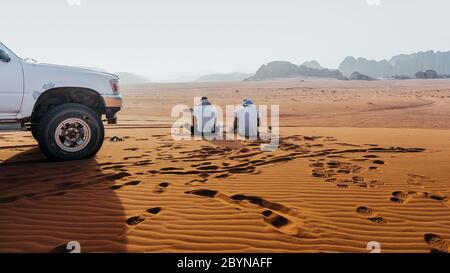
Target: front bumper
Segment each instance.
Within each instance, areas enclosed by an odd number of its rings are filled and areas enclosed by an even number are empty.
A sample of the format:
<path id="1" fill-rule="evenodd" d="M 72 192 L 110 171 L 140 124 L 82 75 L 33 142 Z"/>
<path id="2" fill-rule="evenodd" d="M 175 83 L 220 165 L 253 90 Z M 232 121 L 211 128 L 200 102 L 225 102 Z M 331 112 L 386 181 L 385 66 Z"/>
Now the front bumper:
<path id="1" fill-rule="evenodd" d="M 102 95 L 103 101 L 104 101 L 106 118 L 108 122 L 108 124 L 116 124 L 117 122 L 117 113 L 121 110 L 123 103 L 123 98 L 121 94 L 113 94 L 109 95 Z"/>

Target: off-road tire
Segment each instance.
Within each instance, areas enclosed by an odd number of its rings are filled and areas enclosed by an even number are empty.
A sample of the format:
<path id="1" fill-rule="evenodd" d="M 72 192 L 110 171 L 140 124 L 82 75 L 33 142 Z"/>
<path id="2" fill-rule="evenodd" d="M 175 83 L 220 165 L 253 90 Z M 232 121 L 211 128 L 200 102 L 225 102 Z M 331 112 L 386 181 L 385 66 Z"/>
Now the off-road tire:
<path id="1" fill-rule="evenodd" d="M 37 133 L 36 137 L 38 141 L 41 151 L 51 160 L 63 161 L 84 159 L 93 157 L 101 149 L 104 139 L 104 127 L 99 114 L 88 107 L 81 104 L 71 103 L 55 106 L 40 120 L 40 124 L 37 129 Z M 74 151 L 67 151 L 67 149 L 74 149 L 61 143 L 66 139 L 63 136 L 59 137 L 56 134 L 61 132 L 60 128 L 67 120 L 74 121 L 79 121 L 79 123 L 75 122 L 76 126 L 83 127 L 83 136 L 87 131 L 90 135 L 83 140 L 79 140 L 84 144 L 79 145 L 80 150 Z M 85 126 L 79 126 L 80 122 Z M 76 145 L 74 141 L 72 144 Z"/>
<path id="2" fill-rule="evenodd" d="M 37 142 L 39 142 L 38 135 L 37 136 L 39 127 L 38 125 L 32 125 L 30 130 L 33 137 Z"/>

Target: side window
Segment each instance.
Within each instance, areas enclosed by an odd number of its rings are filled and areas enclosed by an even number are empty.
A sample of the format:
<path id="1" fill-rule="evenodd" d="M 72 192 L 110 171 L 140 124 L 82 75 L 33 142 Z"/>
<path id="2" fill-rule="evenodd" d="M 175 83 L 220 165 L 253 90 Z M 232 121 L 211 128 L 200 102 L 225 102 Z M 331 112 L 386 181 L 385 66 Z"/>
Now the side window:
<path id="1" fill-rule="evenodd" d="M 10 62 L 11 60 L 11 59 L 7 53 L 7 52 L 0 48 L 0 62 Z"/>
<path id="2" fill-rule="evenodd" d="M 8 62 L 16 60 L 18 58 L 10 49 L 0 42 L 0 62 L 4 62 L 6 61 Z"/>

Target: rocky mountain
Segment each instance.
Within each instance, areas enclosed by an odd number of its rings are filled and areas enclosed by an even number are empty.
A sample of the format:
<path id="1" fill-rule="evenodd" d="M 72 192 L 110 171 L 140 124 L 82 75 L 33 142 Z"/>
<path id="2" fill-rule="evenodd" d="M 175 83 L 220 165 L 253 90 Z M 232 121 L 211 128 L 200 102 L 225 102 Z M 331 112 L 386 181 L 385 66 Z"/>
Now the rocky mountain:
<path id="1" fill-rule="evenodd" d="M 131 73 L 127 72 L 118 72 L 114 73 L 120 78 L 120 84 L 125 84 L 123 85 L 131 84 L 135 84 L 148 83 L 151 81 L 147 77 Z"/>
<path id="2" fill-rule="evenodd" d="M 442 52 L 426 51 L 410 54 L 403 54 L 392 57 L 389 61 L 387 60 L 375 61 L 362 58 L 347 57 L 340 65 L 338 69 L 346 76 L 348 76 L 355 72 L 363 73 L 371 77 L 390 77 L 394 75 L 401 75 L 413 78 L 418 71 L 434 70 L 439 74 L 450 74 L 450 52 Z"/>
<path id="3" fill-rule="evenodd" d="M 309 68 L 321 70 L 322 69 L 323 69 L 325 68 L 321 66 L 317 61 L 313 60 L 311 61 L 307 61 L 302 64 L 301 65 L 301 66 L 305 66 Z"/>
<path id="4" fill-rule="evenodd" d="M 439 78 L 439 76 L 437 72 L 433 70 L 428 70 L 424 72 L 422 71 L 420 71 L 415 74 L 415 77 L 418 79 L 435 79 Z"/>
<path id="5" fill-rule="evenodd" d="M 406 55 L 404 54 L 392 57 L 390 62 L 394 67 L 396 71 L 400 71 L 404 74 L 409 75 L 414 75 L 418 71 L 434 70 L 439 74 L 450 74 L 450 52 L 442 52 L 427 51 Z"/>
<path id="6" fill-rule="evenodd" d="M 289 62 L 285 61 L 273 61 L 260 67 L 253 77 L 248 78 L 245 80 L 262 80 L 280 78 L 310 77 L 337 78 L 343 76 L 340 72 L 336 70 L 322 69 L 316 69 L 312 68 L 302 65 L 299 66 Z"/>
<path id="7" fill-rule="evenodd" d="M 450 78 L 450 75 L 442 74 L 441 75 L 436 72 L 437 71 L 431 70 L 427 70 L 424 72 L 425 71 L 420 71 L 416 73 L 415 74 L 415 78 L 418 79 L 435 79 Z"/>
<path id="8" fill-rule="evenodd" d="M 195 80 L 197 82 L 224 82 L 241 81 L 254 75 L 252 74 L 241 73 L 235 72 L 237 73 L 225 73 L 211 74 L 202 76 Z"/>
<path id="9" fill-rule="evenodd" d="M 347 78 L 350 80 L 356 80 L 371 81 L 375 80 L 375 79 L 369 76 L 362 74 L 358 72 L 354 72 Z"/>
<path id="10" fill-rule="evenodd" d="M 380 61 L 368 60 L 364 58 L 347 57 L 339 66 L 338 70 L 346 76 L 350 76 L 352 73 L 357 72 L 373 77 L 386 77 L 393 74 L 394 70 L 392 66 L 388 61 L 384 60 Z"/>

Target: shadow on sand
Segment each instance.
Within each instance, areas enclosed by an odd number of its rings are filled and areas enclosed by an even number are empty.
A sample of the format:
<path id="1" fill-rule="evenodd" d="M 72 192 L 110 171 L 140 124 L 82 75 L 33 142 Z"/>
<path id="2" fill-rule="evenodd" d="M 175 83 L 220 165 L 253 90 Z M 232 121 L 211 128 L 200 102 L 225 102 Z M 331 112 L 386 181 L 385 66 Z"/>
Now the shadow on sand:
<path id="1" fill-rule="evenodd" d="M 45 159 L 37 147 L 28 149 L 0 163 L 0 252 L 66 252 L 66 246 L 69 241 L 76 241 L 80 243 L 82 252 L 126 252 L 126 220 L 121 202 L 111 187 L 119 177 L 112 171 L 104 171 L 101 164 L 94 159 L 68 162 L 51 162 Z"/>

